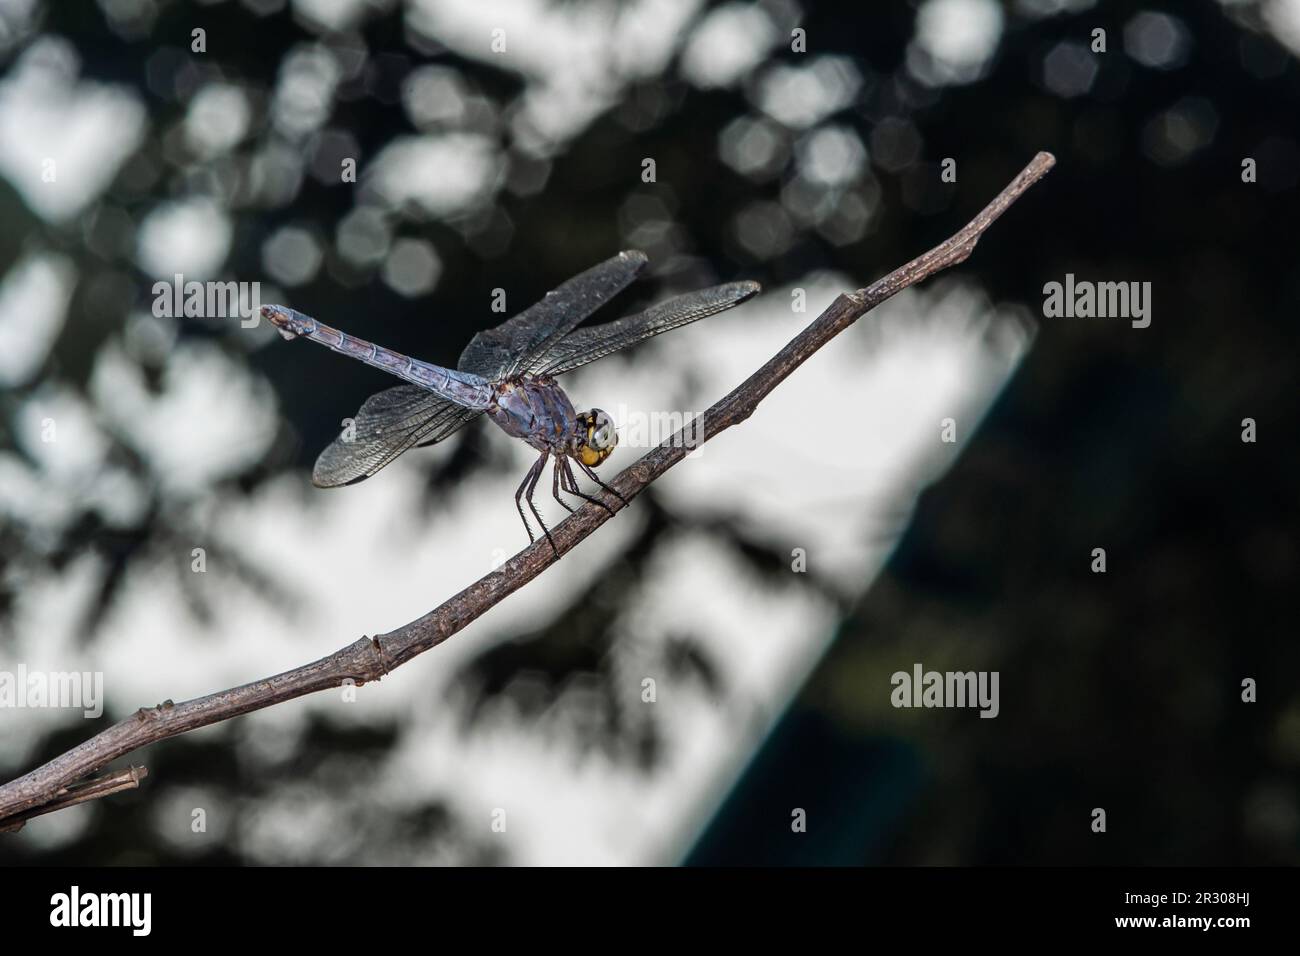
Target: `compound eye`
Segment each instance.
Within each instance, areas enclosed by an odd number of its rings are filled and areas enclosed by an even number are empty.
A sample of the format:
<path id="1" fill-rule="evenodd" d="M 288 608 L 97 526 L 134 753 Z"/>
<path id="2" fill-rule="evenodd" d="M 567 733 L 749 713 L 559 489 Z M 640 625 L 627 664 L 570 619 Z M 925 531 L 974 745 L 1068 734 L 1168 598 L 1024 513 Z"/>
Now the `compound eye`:
<path id="1" fill-rule="evenodd" d="M 591 442 L 592 446 L 598 450 L 612 449 L 617 443 L 617 436 L 613 421 L 609 415 L 599 409 L 593 410 L 594 426 Z"/>

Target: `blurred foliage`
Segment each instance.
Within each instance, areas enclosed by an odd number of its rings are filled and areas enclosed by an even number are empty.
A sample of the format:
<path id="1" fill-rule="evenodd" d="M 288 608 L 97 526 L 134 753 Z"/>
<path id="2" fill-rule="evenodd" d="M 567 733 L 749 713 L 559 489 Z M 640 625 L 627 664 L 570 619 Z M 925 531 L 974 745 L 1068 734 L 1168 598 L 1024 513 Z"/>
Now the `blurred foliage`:
<path id="1" fill-rule="evenodd" d="M 623 86 L 610 109 L 544 159 L 520 148 L 500 119 L 526 90 L 520 76 L 428 41 L 413 45 L 399 5 L 369 14 L 354 32 L 316 37 L 286 9 L 255 18 L 243 4 L 161 4 L 146 31 L 127 37 L 111 30 L 99 5 L 48 3 L 40 29 L 75 46 L 85 78 L 130 85 L 148 105 L 148 137 L 103 196 L 70 224 L 46 224 L 0 181 L 0 267 L 32 248 L 57 249 L 72 258 L 79 274 L 67 324 L 38 380 L 0 399 L 5 440 L 22 397 L 49 379 L 84 389 L 97 354 L 151 298 L 130 237 L 103 250 L 87 239 L 108 208 L 138 224 L 161 199 L 205 191 L 276 144 L 302 151 L 301 186 L 278 202 L 245 201 L 236 212 L 225 276 L 260 277 L 265 242 L 288 224 L 323 238 L 324 267 L 292 297 L 306 313 L 364 319 L 368 338 L 445 365 L 487 320 L 488 290 L 503 285 L 524 302 L 624 245 L 645 221 L 667 223 L 668 278 L 685 285 L 740 276 L 777 284 L 833 267 L 865 283 L 951 233 L 1039 149 L 1055 151 L 1059 164 L 962 267 L 995 298 L 1040 307 L 1043 283 L 1064 276 L 1152 282 L 1155 321 L 1142 331 L 1115 320 L 1047 320 L 1030 356 L 952 472 L 923 496 L 902 544 L 876 587 L 846 608 L 840 637 L 796 703 L 797 722 L 779 731 L 727 807 L 783 778 L 811 780 L 845 840 L 785 850 L 761 835 L 764 817 L 724 812 L 696 856 L 704 862 L 1082 863 L 1294 863 L 1300 860 L 1298 655 L 1290 638 L 1296 589 L 1296 270 L 1293 263 L 1300 66 L 1265 32 L 1260 4 L 1146 3 L 1175 17 L 1190 37 L 1186 62 L 1172 69 L 1144 68 L 1122 50 L 1137 5 L 1116 2 L 1040 19 L 1009 2 L 998 52 L 985 76 L 969 84 L 927 87 L 908 70 L 917 12 L 912 4 L 813 5 L 798 18 L 815 56 L 842 56 L 862 81 L 856 95 L 816 123 L 851 131 L 873 161 L 835 196 L 827 218 L 803 218 L 794 159 L 747 177 L 722 160 L 718 142 L 734 119 L 756 115 L 754 84 L 701 90 L 670 71 Z M 484 127 L 511 159 L 512 184 L 467 218 L 437 219 L 406 208 L 384 213 L 392 235 L 431 242 L 443 269 L 432 296 L 404 297 L 371 268 L 343 261 L 330 238 L 357 202 L 354 188 L 336 182 L 338 141 L 355 143 L 362 164 L 413 127 L 399 91 L 413 71 L 429 62 L 453 69 L 499 120 Z M 150 748 L 148 796 L 127 795 L 45 862 L 243 862 L 222 845 L 188 857 L 129 809 L 186 787 L 215 787 L 242 802 L 239 826 L 256 826 L 256 798 L 296 784 L 330 794 L 340 833 L 374 860 L 401 860 L 403 846 L 442 840 L 449 859 L 492 861 L 490 849 L 463 844 L 452 812 L 440 802 L 391 809 L 387 828 L 371 823 L 362 784 L 334 789 L 331 754 L 367 766 L 395 737 L 315 725 L 291 761 L 250 769 L 234 760 L 229 727 Z M 651 768 L 659 746 L 653 726 L 623 711 L 607 677 L 610 635 L 568 613 L 556 625 L 480 656 L 463 676 L 472 690 L 467 722 L 522 674 L 540 675 L 538 707 L 574 676 L 595 677 L 605 720 L 579 743 Z M 116 435 L 111 460 L 140 475 L 152 498 L 135 527 L 108 528 L 90 508 L 39 548 L 15 526 L 0 524 L 0 623 L 24 582 L 90 552 L 108 567 L 93 614 L 103 614 L 128 566 L 173 545 L 190 514 L 148 476 L 149 464 Z M 224 483 L 246 493 L 285 468 L 304 468 L 366 396 L 386 383 L 377 371 L 341 375 L 325 350 L 270 348 L 246 356 L 280 394 L 287 423 L 269 456 Z M 293 143 L 274 130 L 268 107 L 287 53 L 307 43 L 368 51 L 357 77 L 340 84 L 324 130 Z M 918 660 L 933 669 L 974 658 L 1003 675 L 1002 717 L 889 709 L 888 674 Z M 238 83 L 252 103 L 251 133 L 221 164 L 186 154 L 176 141 L 189 93 L 215 78 Z M 1111 46 L 1085 94 L 1060 96 L 1042 82 L 1046 56 L 1105 27 Z M 674 515 L 648 502 L 646 530 L 623 557 L 608 599 L 633 586 L 651 548 L 674 528 Z M 452 459 L 429 473 L 430 508 L 443 488 L 493 464 L 474 430 L 466 430 Z M 671 646 L 672 663 L 715 691 L 721 670 L 685 634 Z M 718 515 L 707 518 L 764 572 L 780 574 L 785 563 Z M 777 215 L 790 231 L 763 255 L 736 225 Z M 178 335 L 213 340 L 243 361 L 238 333 L 214 324 L 181 323 Z M 640 161 L 658 159 L 657 212 L 645 216 Z M 1192 115 L 1192 148 L 1169 152 L 1170 126 Z M 49 758 L 80 738 L 83 729 L 42 740 L 34 758 Z M 834 217 L 858 201 L 871 211 L 857 236 Z M 778 42 L 764 66 L 802 67 L 806 59 Z M 189 56 L 189 33 L 199 16 L 209 36 L 206 56 Z M 1099 838 L 1086 825 L 1093 806 L 1108 808 L 1111 833 Z M 959 189 L 938 182 L 942 157 L 959 160 Z M 1239 703 L 1241 678 L 1260 680 L 1259 704 Z M 790 156 L 805 133 L 770 123 Z M 1109 573 L 1089 574 L 1090 550 L 1107 548 Z M 1240 162 L 1259 157 L 1259 183 L 1241 183 Z M 1259 443 L 1239 441 L 1242 418 L 1259 420 Z M 299 848 L 284 855 L 301 863 L 334 858 Z M 13 844 L 0 841 L 0 861 L 18 861 Z M 792 8 L 769 4 L 781 25 Z"/>

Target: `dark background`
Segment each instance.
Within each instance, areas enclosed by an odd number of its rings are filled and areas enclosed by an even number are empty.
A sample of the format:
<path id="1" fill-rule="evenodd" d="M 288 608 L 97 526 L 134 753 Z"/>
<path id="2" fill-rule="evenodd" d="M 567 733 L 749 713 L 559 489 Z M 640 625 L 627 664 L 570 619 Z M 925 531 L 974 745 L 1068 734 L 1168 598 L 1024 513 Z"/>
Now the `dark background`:
<path id="1" fill-rule="evenodd" d="M 1037 18 L 1007 3 L 1003 36 L 984 78 L 930 89 L 910 76 L 905 59 L 917 12 L 911 3 L 809 5 L 798 18 L 813 53 L 849 56 L 867 81 L 853 103 L 833 116 L 887 156 L 875 132 L 887 118 L 920 136 L 916 157 L 897 168 L 872 167 L 882 206 L 864 236 L 839 244 L 802 225 L 785 251 L 756 257 L 733 238 L 736 214 L 755 199 L 779 201 L 788 173 L 747 179 L 718 159 L 717 131 L 753 108 L 741 89 L 699 90 L 669 72 L 636 86 L 556 156 L 543 189 L 523 196 L 504 191 L 496 211 L 514 224 L 507 242 L 489 249 L 441 221 L 400 221 L 395 231 L 432 240 L 445 267 L 434 303 L 447 322 L 409 322 L 431 303 L 404 298 L 326 249 L 327 266 L 293 300 L 307 314 L 367 313 L 370 338 L 448 365 L 474 330 L 484 291 L 502 283 L 537 294 L 624 245 L 618 214 L 647 155 L 655 156 L 703 279 L 754 278 L 773 286 L 830 266 L 865 284 L 956 230 L 1041 148 L 1055 152 L 1059 165 L 988 234 L 962 270 L 998 300 L 1020 301 L 1041 316 L 1042 284 L 1065 277 L 1153 283 L 1153 324 L 1140 330 L 1121 320 L 1044 319 L 1033 349 L 954 468 L 924 495 L 886 571 L 865 594 L 844 599 L 838 638 L 690 858 L 701 863 L 1292 864 L 1300 860 L 1300 701 L 1296 631 L 1296 200 L 1300 66 L 1269 32 L 1255 3 L 1114 3 Z M 145 188 L 125 171 L 103 197 L 136 221 L 157 199 L 186 191 L 186 170 L 165 156 L 161 137 L 186 104 L 151 87 L 144 66 L 161 47 L 266 94 L 285 51 L 311 34 L 285 10 L 256 18 L 236 2 L 198 9 L 168 4 L 136 39 L 123 39 L 94 3 L 50 3 L 41 28 L 75 44 L 85 76 L 134 85 L 146 100 L 152 128 L 139 159 L 156 172 Z M 309 775 L 332 753 L 377 761 L 397 732 L 318 729 L 289 764 L 253 775 L 231 756 L 230 724 L 196 742 L 188 737 L 151 748 L 147 788 L 108 801 L 82 836 L 51 854 L 0 839 L 0 862 L 184 862 L 151 830 L 145 804 L 195 779 L 247 797 Z M 147 299 L 151 282 L 128 259 L 89 251 L 82 222 L 44 224 L 0 181 L 0 265 L 35 242 L 71 254 L 81 274 L 67 324 L 42 376 L 82 386 L 95 353 Z M 519 94 L 519 78 L 483 63 L 405 43 L 399 11 L 371 14 L 359 28 L 371 59 L 326 124 L 354 136 L 363 160 L 410 126 L 396 93 L 407 71 L 427 61 L 451 65 L 496 104 Z M 283 469 L 305 469 L 336 430 L 339 407 L 355 407 L 380 384 L 373 376 L 343 374 L 324 350 L 265 348 L 250 357 L 284 398 L 283 441 L 235 483 L 247 491 Z M 860 688 L 890 660 L 920 660 L 957 630 L 1003 675 L 1000 719 L 947 710 L 882 725 Z M 176 537 L 161 505 L 129 532 L 74 520 L 53 549 L 35 548 L 16 523 L 1 526 L 3 616 L 23 582 L 93 549 L 122 570 Z M 352 188 L 308 175 L 290 204 L 238 212 L 228 274 L 257 277 L 261 242 L 287 222 L 328 235 L 353 206 Z M 606 636 L 562 622 L 475 664 L 486 695 L 523 669 L 611 677 L 602 667 Z M 1109 48 L 1087 93 L 1064 98 L 1043 84 L 1044 57 L 1063 40 L 1086 45 L 1094 27 L 1107 29 Z M 1125 28 L 1140 10 L 1168 12 L 1188 33 L 1183 63 L 1146 67 L 1125 52 Z M 464 848 L 464 859 L 494 861 L 435 796 L 424 809 L 369 833 L 379 850 L 431 833 Z M 803 843 L 765 821 L 789 816 L 783 782 L 796 781 L 812 817 L 834 823 Z M 429 474 L 429 494 L 492 466 L 468 431 L 449 465 Z M 651 522 L 620 565 L 631 582 L 675 519 L 647 495 Z M 611 714 L 603 732 L 649 766 L 656 760 L 654 732 Z M 1156 125 L 1170 109 L 1192 117 L 1194 149 L 1168 151 Z M 755 566 L 783 575 L 787 559 L 746 541 Z M 83 727 L 41 741 L 41 761 L 85 736 Z M 90 617 L 88 641 L 122 577 L 109 575 Z M 201 15 L 210 53 L 189 58 L 189 32 Z M 103 274 L 126 278 L 136 296 L 102 296 Z M 182 334 L 217 337 L 242 356 L 229 331 L 193 323 Z M 940 158 L 958 159 L 958 186 L 939 183 Z M 328 375 L 330 404 L 299 400 Z M 1107 808 L 1108 834 L 1089 831 L 1091 808 Z M 1092 548 L 1107 548 L 1108 573 L 1089 573 Z M 1240 702 L 1242 678 L 1259 681 L 1258 703 Z M 1258 183 L 1241 182 L 1242 158 L 1258 160 Z M 245 151 L 270 132 L 257 113 Z M 1245 417 L 1258 421 L 1258 442 L 1240 441 Z M 18 394 L 0 406 L 5 442 Z M 684 643 L 681 666 L 710 672 Z M 242 862 L 217 849 L 199 862 Z M 785 42 L 771 57 L 800 64 Z"/>

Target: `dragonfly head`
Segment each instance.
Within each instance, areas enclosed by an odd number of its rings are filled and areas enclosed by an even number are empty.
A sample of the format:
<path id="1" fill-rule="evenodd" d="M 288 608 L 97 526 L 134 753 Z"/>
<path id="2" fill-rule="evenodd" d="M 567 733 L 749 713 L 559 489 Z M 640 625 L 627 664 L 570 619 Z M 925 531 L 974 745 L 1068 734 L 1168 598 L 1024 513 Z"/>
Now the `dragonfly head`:
<path id="1" fill-rule="evenodd" d="M 617 445 L 618 439 L 612 418 L 605 412 L 598 408 L 578 414 L 578 435 L 575 443 L 577 457 L 588 467 L 598 466 L 606 460 Z"/>
<path id="2" fill-rule="evenodd" d="M 263 305 L 261 309 L 261 315 L 275 326 L 281 335 L 287 340 L 291 340 L 309 331 L 313 323 L 305 316 L 292 309 L 283 306 L 273 305 Z"/>

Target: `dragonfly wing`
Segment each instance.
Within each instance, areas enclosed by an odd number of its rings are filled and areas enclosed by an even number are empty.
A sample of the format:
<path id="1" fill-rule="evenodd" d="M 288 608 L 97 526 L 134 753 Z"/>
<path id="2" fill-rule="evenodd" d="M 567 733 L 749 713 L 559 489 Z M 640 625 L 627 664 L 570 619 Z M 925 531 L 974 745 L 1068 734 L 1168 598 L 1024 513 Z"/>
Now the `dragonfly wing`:
<path id="1" fill-rule="evenodd" d="M 449 437 L 466 424 L 480 415 L 481 411 L 456 406 L 458 413 L 448 413 L 442 417 L 435 423 L 435 427 L 420 440 L 415 447 L 428 447 L 438 443 Z"/>
<path id="2" fill-rule="evenodd" d="M 355 483 L 373 475 L 412 447 L 431 445 L 446 438 L 477 416 L 480 411 L 463 407 L 416 385 L 400 385 L 377 393 L 366 400 L 355 417 L 352 430 L 346 430 L 319 455 L 313 471 L 312 483 L 319 487 L 334 487 Z"/>
<path id="3" fill-rule="evenodd" d="M 647 262 L 645 253 L 629 249 L 568 280 L 525 311 L 494 328 L 477 333 L 464 350 L 457 368 L 493 380 L 504 379 L 525 371 L 557 341 L 562 338 L 594 311 L 630 284 Z"/>
<path id="4" fill-rule="evenodd" d="M 730 283 L 674 297 L 637 314 L 599 325 L 576 330 L 554 343 L 531 370 L 554 376 L 584 365 L 646 339 L 729 309 L 749 299 L 760 291 L 760 284 L 750 281 Z"/>

